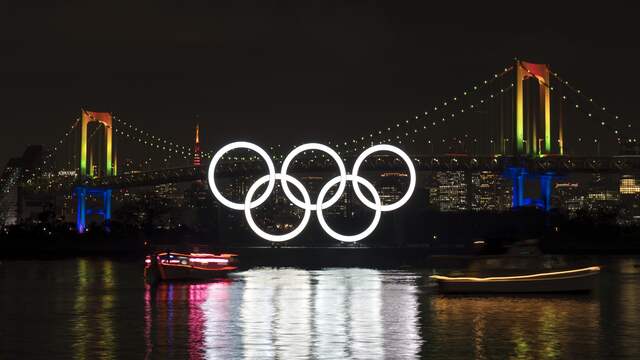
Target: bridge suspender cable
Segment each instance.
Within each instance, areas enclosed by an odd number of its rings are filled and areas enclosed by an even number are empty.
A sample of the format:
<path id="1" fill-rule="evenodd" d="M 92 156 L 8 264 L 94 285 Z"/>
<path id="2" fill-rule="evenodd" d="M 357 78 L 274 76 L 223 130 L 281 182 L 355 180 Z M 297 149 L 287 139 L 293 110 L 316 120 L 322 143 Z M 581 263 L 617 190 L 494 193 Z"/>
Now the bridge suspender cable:
<path id="1" fill-rule="evenodd" d="M 333 145 L 337 149 L 344 147 L 346 154 L 356 152 L 360 150 L 362 145 L 369 145 L 373 143 L 380 142 L 380 136 L 384 133 L 391 132 L 391 128 L 400 129 L 401 125 L 405 127 L 411 123 L 410 119 L 403 122 L 396 122 L 393 126 L 389 126 L 385 129 L 378 130 L 371 133 L 366 136 L 362 136 L 358 138 L 354 138 L 343 142 L 343 144 L 338 143 Z M 454 97 L 449 100 L 445 100 L 440 103 L 443 105 L 437 105 L 433 107 L 432 114 L 447 107 L 450 103 L 454 103 L 464 98 L 471 96 L 498 79 L 500 79 L 506 74 L 510 73 L 513 67 L 507 67 L 500 73 L 494 74 L 491 78 L 484 80 L 481 84 L 470 87 L 470 90 L 465 90 L 462 96 L 458 97 Z M 422 119 L 428 121 L 433 117 L 427 116 L 430 114 L 428 110 L 424 112 L 414 116 L 413 121 Z M 358 144 L 358 145 L 354 147 L 349 146 L 353 144 Z"/>

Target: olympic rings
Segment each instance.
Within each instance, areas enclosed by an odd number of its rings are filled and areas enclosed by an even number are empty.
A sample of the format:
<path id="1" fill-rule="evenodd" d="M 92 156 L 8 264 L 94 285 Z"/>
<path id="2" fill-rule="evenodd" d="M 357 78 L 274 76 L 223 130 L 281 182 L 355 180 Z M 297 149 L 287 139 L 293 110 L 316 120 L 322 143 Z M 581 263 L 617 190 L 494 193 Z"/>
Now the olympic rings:
<path id="1" fill-rule="evenodd" d="M 244 210 L 245 216 L 250 227 L 256 234 L 265 239 L 274 242 L 279 242 L 289 240 L 300 234 L 304 229 L 309 221 L 311 210 L 306 209 L 302 220 L 296 229 L 287 234 L 279 235 L 270 234 L 265 232 L 256 225 L 252 217 L 250 203 L 256 190 L 264 183 L 270 180 L 270 175 L 265 175 L 254 183 L 249 189 L 246 196 Z M 282 180 L 283 187 L 288 182 L 292 182 L 297 189 L 302 193 L 305 203 L 305 204 L 310 203 L 310 198 L 308 193 L 302 184 L 298 180 L 291 176 L 286 174 L 275 174 L 275 179 Z M 269 195 L 271 193 L 266 192 L 264 192 Z"/>
<path id="2" fill-rule="evenodd" d="M 246 205 L 229 201 L 220 193 L 215 184 L 214 172 L 217 164 L 225 153 L 238 148 L 244 148 L 252 150 L 258 153 L 263 158 L 267 165 L 269 172 L 269 181 L 265 193 L 255 201 L 249 204 L 250 208 L 256 207 L 265 202 L 275 186 L 275 167 L 269 155 L 260 147 L 252 143 L 239 141 L 228 144 L 219 150 L 213 157 L 208 170 L 208 181 L 210 188 L 216 199 L 226 206 L 235 210 L 244 210 Z"/>
<path id="3" fill-rule="evenodd" d="M 359 200 L 368 207 L 375 210 L 386 211 L 390 211 L 395 210 L 404 205 L 410 198 L 415 188 L 416 182 L 416 173 L 413 164 L 407 154 L 398 148 L 391 145 L 383 144 L 381 145 L 376 145 L 369 148 L 359 155 L 354 164 L 354 167 L 352 172 L 353 176 L 358 177 L 359 168 L 366 157 L 375 152 L 386 151 L 392 152 L 401 157 L 408 167 L 410 176 L 410 182 L 409 187 L 405 195 L 398 202 L 388 205 L 383 205 L 371 203 L 361 192 L 357 181 L 353 182 L 354 191 Z"/>
<path id="4" fill-rule="evenodd" d="M 343 235 L 336 232 L 328 226 L 322 213 L 322 207 L 321 205 L 325 195 L 331 187 L 341 180 L 338 176 L 329 181 L 321 190 L 318 197 L 317 208 L 316 207 L 318 220 L 322 228 L 331 236 L 339 241 L 348 242 L 356 242 L 370 235 L 374 231 L 378 224 L 381 216 L 381 210 L 379 210 L 381 203 L 380 198 L 374 186 L 364 178 L 353 175 L 346 175 L 347 180 L 351 180 L 355 184 L 359 182 L 363 184 L 371 193 L 373 195 L 376 207 L 373 221 L 366 230 L 356 235 Z"/>
<path id="5" fill-rule="evenodd" d="M 337 164 L 339 168 L 340 176 L 339 175 L 340 182 L 339 187 L 335 195 L 328 201 L 322 204 L 322 208 L 325 209 L 331 206 L 337 202 L 341 196 L 346 186 L 346 172 L 344 164 L 339 155 L 332 149 L 325 145 L 314 143 L 308 143 L 298 147 L 289 153 L 283 162 L 281 172 L 282 174 L 286 174 L 290 163 L 295 156 L 304 151 L 311 150 L 317 150 L 322 151 L 330 155 Z M 286 181 L 283 181 L 282 187 L 288 199 L 297 206 L 306 210 L 315 210 L 316 206 L 312 204 L 303 203 L 296 198 L 289 189 Z"/>
<path id="6" fill-rule="evenodd" d="M 215 198 L 222 204 L 232 209 L 244 211 L 249 227 L 259 236 L 269 241 L 280 242 L 292 239 L 301 233 L 308 223 L 311 211 L 317 211 L 318 221 L 327 234 L 337 240 L 345 242 L 356 242 L 365 238 L 373 232 L 379 223 L 382 212 L 395 210 L 404 205 L 411 197 L 416 185 L 416 172 L 412 161 L 404 151 L 392 145 L 376 145 L 364 151 L 356 160 L 351 174 L 347 174 L 343 161 L 335 151 L 325 145 L 314 143 L 310 143 L 299 146 L 286 156 L 280 173 L 275 172 L 274 164 L 267 153 L 257 145 L 247 142 L 233 142 L 221 148 L 213 157 L 208 170 L 208 180 L 210 188 Z M 263 158 L 267 165 L 268 173 L 251 185 L 246 195 L 244 203 L 236 203 L 226 199 L 216 187 L 214 174 L 216 166 L 224 154 L 239 147 L 255 151 Z M 410 181 L 409 187 L 405 195 L 397 203 L 383 205 L 375 187 L 366 179 L 357 175 L 362 164 L 369 155 L 380 151 L 389 151 L 399 156 L 408 166 Z M 286 234 L 276 235 L 266 233 L 255 224 L 250 211 L 265 202 L 275 187 L 275 180 L 281 181 L 282 188 L 287 198 L 295 205 L 305 210 L 303 219 L 296 229 Z M 340 175 L 328 181 L 321 189 L 315 205 L 311 200 L 307 191 L 298 180 L 286 173 L 295 156 L 307 150 L 317 150 L 327 153 L 338 165 Z M 362 204 L 375 211 L 374 219 L 370 225 L 361 233 L 354 235 L 347 235 L 339 234 L 329 227 L 324 218 L 322 211 L 335 204 L 344 193 L 347 181 L 351 181 L 356 195 Z M 301 192 L 304 201 L 300 201 L 290 190 L 288 186 L 289 181 Z M 367 199 L 360 190 L 359 184 L 364 185 L 373 197 L 374 203 Z M 258 188 L 266 182 L 267 187 L 264 193 L 254 201 L 253 197 Z M 325 202 L 324 199 L 330 189 L 337 184 L 340 184 L 334 196 Z"/>

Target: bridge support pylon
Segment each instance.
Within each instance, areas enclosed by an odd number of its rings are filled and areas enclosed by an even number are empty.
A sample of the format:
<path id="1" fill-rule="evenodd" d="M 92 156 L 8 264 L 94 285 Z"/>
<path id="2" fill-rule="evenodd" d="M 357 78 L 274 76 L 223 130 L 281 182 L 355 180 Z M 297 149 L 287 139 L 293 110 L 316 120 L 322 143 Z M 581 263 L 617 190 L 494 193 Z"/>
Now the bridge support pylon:
<path id="1" fill-rule="evenodd" d="M 76 228 L 78 233 L 84 233 L 87 229 L 87 217 L 94 214 L 101 216 L 107 225 L 111 219 L 111 201 L 112 189 L 104 189 L 92 188 L 84 186 L 79 186 L 74 189 L 77 200 Z M 87 197 L 92 195 L 102 199 L 102 207 L 98 208 L 87 208 Z"/>
<path id="2" fill-rule="evenodd" d="M 509 167 L 506 171 L 504 175 L 512 180 L 512 208 L 518 208 L 526 206 L 534 206 L 545 211 L 551 211 L 551 199 L 553 179 L 558 176 L 552 172 L 546 172 L 541 174 L 529 173 L 525 167 Z M 540 197 L 536 199 L 525 197 L 525 181 L 529 179 L 539 180 Z"/>
<path id="3" fill-rule="evenodd" d="M 551 100 L 550 71 L 548 65 L 517 60 L 515 68 L 515 79 L 516 95 L 514 99 L 515 119 L 514 154 L 522 156 L 539 156 L 552 153 Z M 532 89 L 524 83 L 528 78 L 538 82 L 538 96 L 532 96 Z M 561 149 L 562 143 L 562 129 L 560 125 L 560 137 L 558 141 Z M 533 103 L 536 99 L 538 102 L 537 106 Z"/>
<path id="4" fill-rule="evenodd" d="M 78 177 L 80 181 L 93 177 L 107 177 L 116 175 L 117 166 L 113 152 L 113 118 L 111 113 L 90 111 L 82 109 L 81 135 L 80 150 L 80 159 Z M 95 214 L 103 218 L 107 226 L 111 217 L 111 199 L 112 189 L 93 188 L 81 185 L 73 189 L 77 199 L 77 213 L 76 228 L 79 233 L 84 233 L 87 229 L 87 215 Z M 89 165 L 87 153 L 90 136 L 88 136 L 88 125 L 91 123 L 97 123 L 104 127 L 104 147 L 105 159 L 100 159 L 99 163 L 104 161 L 105 169 L 95 169 L 92 163 L 93 157 L 89 157 Z M 97 209 L 87 209 L 87 196 L 93 196 L 102 199 L 102 207 Z"/>

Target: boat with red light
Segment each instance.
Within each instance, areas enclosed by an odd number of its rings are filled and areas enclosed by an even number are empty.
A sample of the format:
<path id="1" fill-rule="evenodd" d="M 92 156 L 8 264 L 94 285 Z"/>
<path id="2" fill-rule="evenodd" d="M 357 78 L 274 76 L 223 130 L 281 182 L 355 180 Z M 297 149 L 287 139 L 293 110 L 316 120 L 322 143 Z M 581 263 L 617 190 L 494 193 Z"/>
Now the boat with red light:
<path id="1" fill-rule="evenodd" d="M 155 283 L 159 281 L 186 280 L 206 280 L 224 277 L 229 273 L 238 270 L 238 264 L 237 255 L 225 253 L 221 254 L 199 253 L 161 252 L 147 256 L 145 260 L 145 280 L 150 283 Z"/>

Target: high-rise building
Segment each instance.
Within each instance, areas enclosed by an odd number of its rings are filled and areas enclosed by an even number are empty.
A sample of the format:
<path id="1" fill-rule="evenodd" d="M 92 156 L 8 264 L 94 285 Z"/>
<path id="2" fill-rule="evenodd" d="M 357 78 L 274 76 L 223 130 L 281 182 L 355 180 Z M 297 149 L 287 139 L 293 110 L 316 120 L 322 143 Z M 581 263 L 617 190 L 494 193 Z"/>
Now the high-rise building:
<path id="1" fill-rule="evenodd" d="M 0 225 L 9 225 L 14 224 L 26 218 L 32 218 L 50 204 L 51 200 L 49 196 L 41 196 L 37 197 L 25 196 L 19 189 L 20 184 L 46 174 L 51 175 L 51 168 L 50 164 L 45 164 L 44 148 L 39 145 L 32 145 L 27 147 L 22 156 L 22 157 L 11 159 L 7 164 L 0 177 Z"/>
<path id="2" fill-rule="evenodd" d="M 585 195 L 585 201 L 584 205 L 586 210 L 593 213 L 612 212 L 619 210 L 620 204 L 620 198 L 619 185 L 614 178 L 608 176 L 604 176 L 600 173 L 595 173 L 591 175 L 591 180 L 587 183 L 586 188 L 588 190 Z"/>
<path id="3" fill-rule="evenodd" d="M 632 225 L 636 225 L 640 224 L 640 183 L 637 177 L 632 175 L 621 175 L 619 190 L 620 194 L 621 210 L 619 214 L 618 222 L 622 224 Z"/>
<path id="4" fill-rule="evenodd" d="M 488 171 L 482 171 L 471 174 L 471 209 L 477 211 L 505 211 L 510 209 L 512 204 L 512 192 L 510 180 L 506 179 L 500 174 Z"/>
<path id="5" fill-rule="evenodd" d="M 556 208 L 563 209 L 571 215 L 584 208 L 585 204 L 585 198 L 581 192 L 580 182 L 575 181 L 564 181 L 555 183 L 553 191 L 552 206 Z"/>
<path id="6" fill-rule="evenodd" d="M 629 195 L 640 194 L 640 183 L 637 178 L 631 175 L 623 175 L 620 180 L 619 191 L 621 195 Z"/>
<path id="7" fill-rule="evenodd" d="M 12 225 L 16 223 L 18 219 L 18 185 L 22 175 L 22 166 L 20 158 L 11 158 L 8 162 L 0 176 L 0 225 Z"/>
<path id="8" fill-rule="evenodd" d="M 158 198 L 159 199 L 165 201 L 167 205 L 171 204 L 180 207 L 182 206 L 184 201 L 185 195 L 183 191 L 180 191 L 175 183 L 165 183 L 165 184 L 154 185 L 153 191 Z"/>
<path id="9" fill-rule="evenodd" d="M 387 172 L 389 173 L 382 173 L 376 185 L 382 204 L 390 204 L 398 202 L 404 195 L 409 182 L 407 173 Z"/>
<path id="10" fill-rule="evenodd" d="M 437 171 L 433 177 L 433 182 L 429 187 L 429 201 L 430 205 L 443 212 L 450 212 L 463 211 L 468 209 L 467 192 L 467 185 L 465 179 L 465 172 L 461 171 Z"/>
<path id="11" fill-rule="evenodd" d="M 618 191 L 608 190 L 594 190 L 589 192 L 586 196 L 586 200 L 585 204 L 587 209 L 592 212 L 613 211 L 617 210 L 619 206 L 620 197 Z"/>

